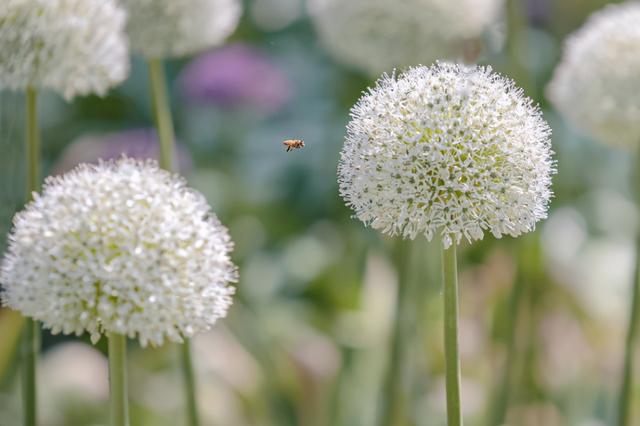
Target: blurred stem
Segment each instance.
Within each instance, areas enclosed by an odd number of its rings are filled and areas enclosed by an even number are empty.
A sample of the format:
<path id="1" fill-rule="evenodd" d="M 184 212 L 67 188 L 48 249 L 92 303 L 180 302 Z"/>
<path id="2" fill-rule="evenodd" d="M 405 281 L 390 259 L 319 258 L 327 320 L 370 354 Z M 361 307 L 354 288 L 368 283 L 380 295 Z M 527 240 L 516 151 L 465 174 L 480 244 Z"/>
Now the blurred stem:
<path id="1" fill-rule="evenodd" d="M 2 345 L 0 345 L 0 389 L 3 389 L 7 381 L 11 379 L 12 375 L 9 370 L 13 365 L 14 355 L 16 356 L 16 360 L 20 359 L 20 352 L 23 331 L 26 320 L 19 312 L 7 309 L 0 309 L 0 336 L 2 336 Z"/>
<path id="2" fill-rule="evenodd" d="M 525 295 L 523 299 L 528 302 L 521 307 L 521 314 L 525 320 L 523 334 L 523 355 L 520 374 L 521 378 L 518 386 L 519 396 L 526 401 L 538 403 L 549 401 L 548 393 L 542 379 L 541 366 L 541 358 L 540 325 L 545 314 L 545 300 L 552 290 L 549 286 L 549 280 L 544 271 L 545 267 L 542 260 L 542 252 L 540 238 L 533 233 L 527 256 L 524 289 Z M 522 417 L 519 422 L 526 422 Z"/>
<path id="3" fill-rule="evenodd" d="M 154 115 L 160 147 L 160 167 L 171 172 L 177 172 L 175 161 L 175 136 L 167 86 L 167 80 L 163 62 L 159 59 L 149 59 L 148 64 Z M 197 394 L 193 370 L 191 344 L 186 338 L 181 351 L 181 361 L 185 390 L 187 414 L 187 425 L 196 426 L 200 424 L 197 406 Z"/>
<path id="4" fill-rule="evenodd" d="M 640 237 L 636 245 L 636 262 L 633 286 L 631 307 L 625 349 L 623 373 L 619 401 L 618 426 L 627 426 L 631 424 L 631 414 L 632 384 L 634 351 L 636 344 L 638 319 L 640 300 Z"/>
<path id="5" fill-rule="evenodd" d="M 127 381 L 126 336 L 118 334 L 110 334 L 108 337 L 108 352 L 109 368 L 110 390 L 111 422 L 112 426 L 129 426 L 128 400 Z"/>
<path id="6" fill-rule="evenodd" d="M 381 405 L 382 409 L 380 419 L 380 426 L 399 426 L 407 424 L 407 409 L 407 397 L 404 379 L 404 367 L 406 363 L 409 341 L 408 330 L 411 324 L 411 292 L 409 288 L 411 284 L 408 279 L 408 272 L 410 253 L 410 241 L 400 241 L 395 251 L 396 265 L 398 274 L 396 303 L 390 347 L 390 353 L 387 371 L 384 379 Z"/>
<path id="7" fill-rule="evenodd" d="M 445 356 L 446 364 L 445 368 L 446 378 L 447 422 L 448 426 L 461 426 L 462 422 L 460 388 L 460 368 L 458 338 L 458 287 L 456 247 L 455 242 L 448 248 L 443 248 L 442 254 L 443 270 L 444 304 L 444 322 Z"/>
<path id="8" fill-rule="evenodd" d="M 38 190 L 40 177 L 40 143 L 37 104 L 37 91 L 31 87 L 26 90 L 26 115 L 27 119 L 26 130 L 26 145 L 27 167 L 27 199 L 31 200 L 34 192 Z"/>
<path id="9" fill-rule="evenodd" d="M 637 335 L 638 321 L 640 313 L 640 231 L 637 231 L 636 240 L 636 262 L 632 288 L 632 294 L 625 348 L 623 374 L 621 380 L 621 385 L 618 406 L 618 426 L 627 426 L 631 424 L 631 404 L 633 393 L 634 355 L 637 342 Z M 640 201 L 640 170 L 636 170 L 640 164 L 640 159 L 636 159 L 635 182 L 636 197 Z"/>
<path id="10" fill-rule="evenodd" d="M 200 422 L 197 408 L 196 387 L 195 378 L 192 361 L 192 357 L 191 344 L 190 340 L 186 340 L 182 345 L 182 366 L 186 396 L 187 418 L 187 426 L 199 426 Z"/>
<path id="11" fill-rule="evenodd" d="M 505 423 L 507 411 L 511 394 L 512 379 L 515 366 L 516 356 L 516 348 L 515 339 L 520 317 L 518 314 L 526 284 L 527 274 L 525 267 L 529 259 L 530 253 L 531 238 L 537 238 L 536 237 L 523 237 L 520 241 L 518 248 L 519 253 L 518 272 L 514 285 L 509 298 L 506 317 L 508 326 L 505 337 L 506 355 L 501 378 L 489 414 L 487 426 L 501 425 Z"/>
<path id="12" fill-rule="evenodd" d="M 526 32 L 528 25 L 527 18 L 525 13 L 523 0 L 507 0 L 507 30 L 506 47 L 512 68 L 511 76 L 517 81 L 519 86 L 522 87 L 525 93 L 530 96 L 533 94 L 534 86 L 533 80 L 526 67 L 522 65 L 520 58 L 525 57 L 529 54 L 528 50 L 528 46 L 524 46 L 521 41 L 523 36 L 528 36 Z"/>
<path id="13" fill-rule="evenodd" d="M 346 407 L 350 407 L 349 391 L 352 380 L 350 376 L 352 372 L 355 363 L 354 361 L 357 357 L 355 348 L 348 345 L 342 345 L 341 351 L 342 355 L 342 359 L 341 368 L 336 379 L 335 389 L 331 394 L 331 425 L 345 425 L 352 424 L 347 420 L 348 416 Z"/>
<path id="14" fill-rule="evenodd" d="M 358 364 L 360 348 L 344 341 L 341 345 L 342 359 L 343 361 L 335 381 L 335 386 L 331 394 L 330 420 L 329 424 L 336 426 L 353 424 L 352 419 L 354 415 L 352 410 L 353 406 L 353 388 L 354 372 Z M 356 265 L 353 271 L 356 279 L 360 280 L 360 292 L 362 297 L 364 289 L 364 281 L 367 271 L 370 251 L 371 249 L 366 238 L 359 237 L 354 237 L 350 239 L 354 244 L 349 248 L 357 261 L 352 264 Z M 349 279 L 346 273 L 342 278 Z"/>
<path id="15" fill-rule="evenodd" d="M 159 59 L 149 59 L 148 63 L 153 109 L 160 147 L 160 167 L 171 172 L 176 171 L 174 163 L 175 139 L 173 122 L 171 114 L 170 105 L 167 87 L 167 81 L 163 62 Z"/>
<path id="16" fill-rule="evenodd" d="M 37 356 L 40 345 L 40 331 L 38 323 L 27 317 L 23 328 L 21 356 L 22 368 L 23 412 L 25 426 L 35 426 L 37 422 L 37 399 L 36 372 Z M 37 107 L 37 91 L 33 88 L 29 87 L 26 92 L 26 132 L 25 147 L 27 162 L 27 199 L 31 200 L 34 192 L 38 190 L 40 169 L 40 148 Z"/>
<path id="17" fill-rule="evenodd" d="M 37 422 L 37 402 L 36 371 L 37 355 L 39 347 L 39 327 L 37 322 L 27 317 L 23 330 L 22 353 L 22 381 L 24 426 L 35 426 Z"/>

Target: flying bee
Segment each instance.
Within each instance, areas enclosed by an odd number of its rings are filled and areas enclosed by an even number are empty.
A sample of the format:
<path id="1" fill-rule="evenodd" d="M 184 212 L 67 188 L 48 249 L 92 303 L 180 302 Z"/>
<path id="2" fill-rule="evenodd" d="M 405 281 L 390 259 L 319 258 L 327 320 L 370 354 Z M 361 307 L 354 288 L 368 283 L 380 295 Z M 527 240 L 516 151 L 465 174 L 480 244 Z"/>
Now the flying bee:
<path id="1" fill-rule="evenodd" d="M 282 143 L 287 147 L 287 152 L 291 151 L 289 150 L 304 148 L 305 144 L 303 140 L 286 140 Z"/>

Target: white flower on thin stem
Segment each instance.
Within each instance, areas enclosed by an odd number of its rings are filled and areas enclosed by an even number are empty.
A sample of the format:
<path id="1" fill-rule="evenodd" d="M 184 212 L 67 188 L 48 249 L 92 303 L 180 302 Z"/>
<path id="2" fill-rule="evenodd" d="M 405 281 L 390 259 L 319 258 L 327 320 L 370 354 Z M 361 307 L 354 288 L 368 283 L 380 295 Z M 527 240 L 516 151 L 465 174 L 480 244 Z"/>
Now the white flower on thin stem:
<path id="1" fill-rule="evenodd" d="M 546 216 L 551 193 L 551 176 L 555 171 L 550 144 L 550 130 L 537 107 L 509 80 L 491 72 L 490 68 L 438 64 L 431 67 L 415 67 L 400 76 L 383 76 L 374 88 L 365 93 L 353 109 L 339 166 L 339 186 L 341 195 L 360 220 L 385 233 L 413 239 L 421 233 L 429 239 L 440 233 L 447 248 L 464 237 L 470 241 L 482 239 L 486 229 L 498 238 L 504 235 L 516 236 L 534 229 L 536 222 Z"/>
<path id="2" fill-rule="evenodd" d="M 113 0 L 2 0 L 0 6 L 0 87 L 15 90 L 24 90 L 30 87 L 53 90 L 70 99 L 78 95 L 96 94 L 103 95 L 112 87 L 120 83 L 127 77 L 129 70 L 128 44 L 124 30 L 126 14 Z"/>
<path id="3" fill-rule="evenodd" d="M 566 40 L 562 58 L 547 89 L 547 95 L 553 104 L 572 126 L 602 143 L 622 147 L 632 147 L 640 144 L 640 2 L 633 1 L 621 4 L 610 5 L 592 15 L 583 27 L 578 30 Z"/>
<path id="4" fill-rule="evenodd" d="M 95 342 L 103 333 L 116 333 L 139 339 L 142 345 L 161 345 L 166 339 L 177 342 L 208 329 L 227 312 L 234 289 L 227 284 L 236 280 L 237 272 L 229 257 L 232 245 L 228 232 L 220 223 L 201 194 L 188 188 L 182 178 L 160 169 L 154 161 L 142 162 L 124 158 L 114 162 L 103 162 L 96 166 L 84 165 L 61 177 L 48 178 L 40 195 L 15 217 L 7 254 L 1 265 L 0 280 L 5 289 L 3 300 L 6 305 L 40 321 L 54 333 L 80 333 L 87 331 Z"/>
<path id="5" fill-rule="evenodd" d="M 503 0 L 341 0 L 308 0 L 310 13 L 323 45 L 339 61 L 375 76 L 383 72 L 391 72 L 394 68 L 433 62 L 438 59 L 459 59 L 467 41 L 478 38 L 497 18 L 503 4 Z"/>
<path id="6" fill-rule="evenodd" d="M 129 15 L 127 30 L 134 50 L 141 53 L 148 58 L 162 59 L 187 55 L 208 49 L 222 44 L 225 40 L 237 27 L 242 11 L 242 2 L 238 0 L 120 0 Z"/>

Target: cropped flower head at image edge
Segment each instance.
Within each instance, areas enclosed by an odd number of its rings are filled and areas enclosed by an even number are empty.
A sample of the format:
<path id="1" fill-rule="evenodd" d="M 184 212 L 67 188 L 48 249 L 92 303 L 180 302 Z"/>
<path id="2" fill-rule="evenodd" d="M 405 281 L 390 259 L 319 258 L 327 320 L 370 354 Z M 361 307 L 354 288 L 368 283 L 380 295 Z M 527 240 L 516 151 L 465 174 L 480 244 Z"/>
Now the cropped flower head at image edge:
<path id="1" fill-rule="evenodd" d="M 187 187 L 183 178 L 160 169 L 155 161 L 138 161 L 124 157 L 116 161 L 102 162 L 97 165 L 82 165 L 65 175 L 47 178 L 41 194 L 14 218 L 14 227 L 9 237 L 9 246 L 0 268 L 0 283 L 5 287 L 1 297 L 5 305 L 39 321 L 54 333 L 89 333 L 94 343 L 103 333 L 116 333 L 139 339 L 141 345 L 161 345 L 166 340 L 177 342 L 211 328 L 218 318 L 225 317 L 235 289 L 228 284 L 237 281 L 237 270 L 230 258 L 232 243 L 226 228 L 222 226 L 201 194 Z"/>

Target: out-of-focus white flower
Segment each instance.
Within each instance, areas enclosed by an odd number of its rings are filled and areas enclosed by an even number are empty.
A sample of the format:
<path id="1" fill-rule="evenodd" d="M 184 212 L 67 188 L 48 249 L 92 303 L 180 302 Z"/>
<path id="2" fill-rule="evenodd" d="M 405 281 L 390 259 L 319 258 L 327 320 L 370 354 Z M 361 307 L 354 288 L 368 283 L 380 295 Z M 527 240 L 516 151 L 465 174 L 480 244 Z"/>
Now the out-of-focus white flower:
<path id="1" fill-rule="evenodd" d="M 640 2 L 632 1 L 626 3 L 608 6 L 592 15 L 583 27 L 569 37 L 565 43 L 563 56 L 547 89 L 548 97 L 559 111 L 573 126 L 602 143 L 623 147 L 630 147 L 640 145 Z"/>
<path id="2" fill-rule="evenodd" d="M 290 25 L 301 17 L 303 13 L 303 3 L 299 0 L 255 0 L 251 3 L 250 12 L 253 20 L 258 27 L 266 31 L 276 31 L 281 30 Z"/>
<path id="3" fill-rule="evenodd" d="M 116 162 L 103 162 L 96 166 L 84 165 L 65 175 L 48 179 L 41 194 L 15 217 L 7 254 L 1 266 L 0 281 L 5 287 L 3 299 L 6 305 L 40 321 L 54 333 L 89 333 L 95 342 L 102 333 L 116 333 L 138 338 L 142 345 L 161 345 L 165 339 L 177 342 L 209 328 L 228 311 L 234 289 L 227 284 L 236 280 L 236 269 L 229 256 L 232 245 L 228 232 L 219 222 L 200 193 L 188 188 L 181 178 L 160 169 L 154 161 L 142 162 L 123 158 Z"/>
<path id="4" fill-rule="evenodd" d="M 491 72 L 491 68 L 471 67 L 449 64 L 438 64 L 431 67 L 414 67 L 399 77 L 385 75 L 359 101 L 352 110 L 348 131 L 338 170 L 340 193 L 359 219 L 384 233 L 411 238 L 423 233 L 429 240 L 439 231 L 446 247 L 464 237 L 471 241 L 481 239 L 486 229 L 498 238 L 505 234 L 515 236 L 532 230 L 538 220 L 545 218 L 550 197 L 551 174 L 556 171 L 550 146 L 550 129 L 538 108 L 509 80 Z"/>
<path id="5" fill-rule="evenodd" d="M 311 16 L 323 43 L 329 52 L 341 62 L 374 75 L 391 71 L 395 68 L 430 63 L 438 59 L 458 59 L 461 55 L 465 42 L 478 37 L 496 19 L 504 0 L 348 0 L 308 0 Z"/>
<path id="6" fill-rule="evenodd" d="M 221 44 L 237 27 L 242 11 L 242 2 L 238 0 L 119 0 L 129 13 L 127 28 L 131 41 L 133 49 L 150 58 L 165 58 L 182 56 L 198 52 Z"/>
<path id="7" fill-rule="evenodd" d="M 80 95 L 93 94 L 104 95 L 108 89 L 120 83 L 127 77 L 129 70 L 128 44 L 124 30 L 126 14 L 113 0 L 1 0 L 0 8 L 0 87 L 23 91 L 30 86 L 37 88 L 50 89 L 60 93 L 67 99 Z"/>
<path id="8" fill-rule="evenodd" d="M 47 350 L 39 361 L 37 372 L 37 379 L 39 387 L 38 410 L 49 425 L 55 425 L 74 424 L 74 407 L 84 406 L 89 412 L 97 410 L 109 399 L 108 358 L 96 348 L 87 345 L 83 343 L 71 341 L 59 344 Z M 7 426 L 19 424 L 8 422 Z"/>
<path id="9" fill-rule="evenodd" d="M 69 399 L 71 393 L 73 397 L 80 397 L 86 401 L 102 403 L 109 398 L 108 365 L 106 357 L 98 350 L 83 343 L 75 342 L 59 344 L 47 351 L 41 362 L 38 371 L 40 381 L 50 399 L 49 403 L 59 405 L 64 398 Z"/>

